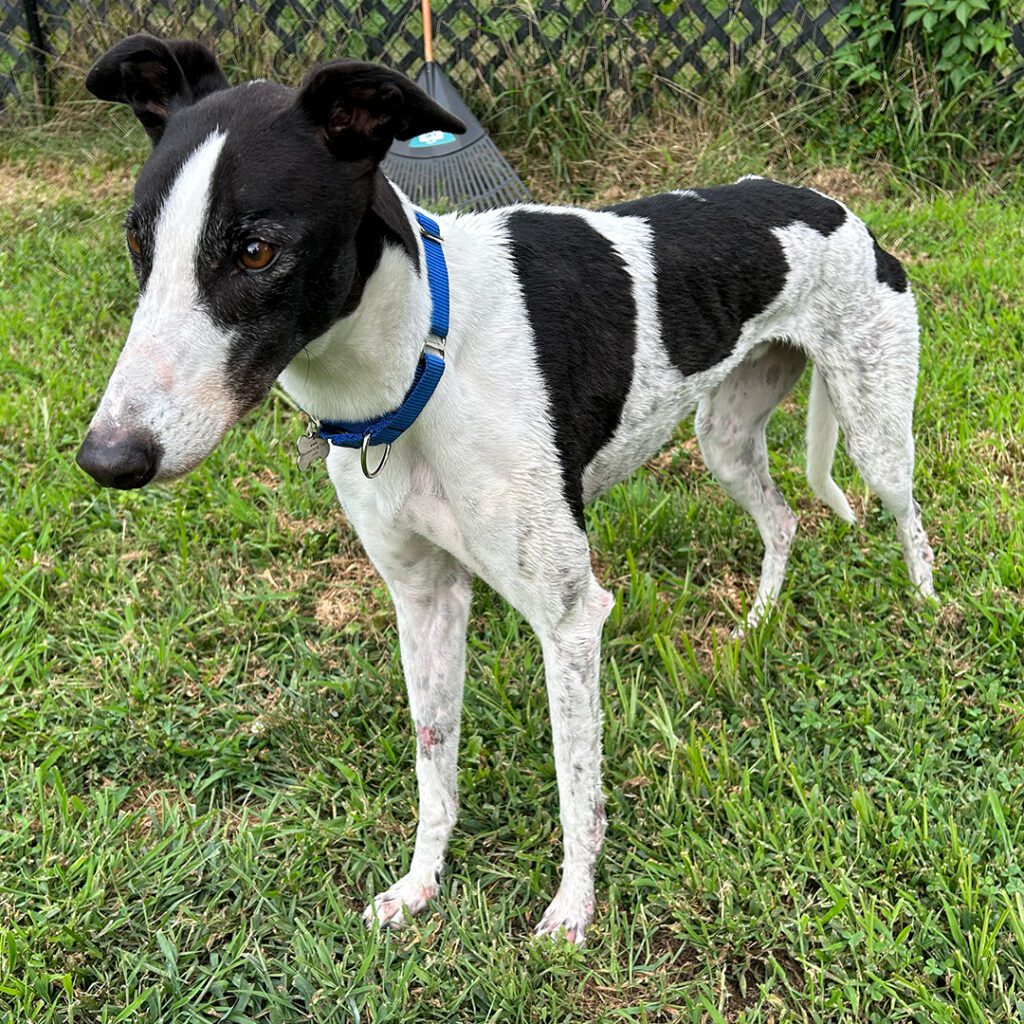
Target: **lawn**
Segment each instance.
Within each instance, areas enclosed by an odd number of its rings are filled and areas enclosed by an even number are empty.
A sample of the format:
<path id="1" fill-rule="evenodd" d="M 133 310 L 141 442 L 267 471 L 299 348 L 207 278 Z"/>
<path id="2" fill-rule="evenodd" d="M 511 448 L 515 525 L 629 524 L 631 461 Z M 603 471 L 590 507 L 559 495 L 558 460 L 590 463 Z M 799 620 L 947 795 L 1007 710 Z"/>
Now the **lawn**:
<path id="1" fill-rule="evenodd" d="M 248 418 L 192 476 L 174 485 L 121 494 L 97 489 L 72 460 L 130 321 L 135 288 L 123 251 L 121 219 L 143 138 L 137 130 L 119 144 L 30 145 L 5 137 L 0 156 L 0 1019 L 11 1022 L 673 1021 L 990 1022 L 1024 1015 L 1024 611 L 1023 202 L 998 192 L 923 196 L 858 188 L 849 173 L 834 176 L 886 246 L 906 258 L 924 319 L 916 491 L 935 550 L 941 610 L 914 606 L 893 525 L 841 455 L 836 471 L 861 520 L 851 529 L 814 502 L 802 473 L 806 381 L 771 425 L 774 473 L 802 520 L 779 613 L 739 647 L 727 635 L 753 593 L 762 550 L 754 526 L 707 476 L 686 423 L 672 447 L 587 511 L 596 564 L 617 603 L 605 630 L 603 685 L 609 830 L 598 876 L 598 916 L 582 952 L 528 937 L 558 880 L 557 800 L 539 648 L 522 619 L 482 585 L 474 592 L 462 761 L 462 811 L 440 900 L 405 933 L 383 936 L 363 929 L 359 910 L 408 863 L 415 815 L 414 754 L 388 597 L 346 524 L 322 470 L 300 475 L 291 454 L 302 420 L 279 395 Z M 649 189 L 689 185 L 669 163 Z"/>

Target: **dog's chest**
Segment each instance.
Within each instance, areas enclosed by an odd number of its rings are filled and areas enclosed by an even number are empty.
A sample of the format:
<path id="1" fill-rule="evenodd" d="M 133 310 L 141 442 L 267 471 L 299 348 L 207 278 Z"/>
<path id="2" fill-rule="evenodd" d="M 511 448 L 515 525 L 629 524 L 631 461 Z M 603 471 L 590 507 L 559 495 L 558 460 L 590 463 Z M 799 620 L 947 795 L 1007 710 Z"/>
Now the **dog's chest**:
<path id="1" fill-rule="evenodd" d="M 374 558 L 374 548 L 401 546 L 421 538 L 452 554 L 475 573 L 486 576 L 482 554 L 496 543 L 490 535 L 501 536 L 501 524 L 489 508 L 480 508 L 480 499 L 470 491 L 459 490 L 456 477 L 442 478 L 431 464 L 414 449 L 396 447 L 386 468 L 379 477 L 369 481 L 360 473 L 358 453 L 334 447 L 328 459 L 329 474 L 347 516 Z M 393 561 L 401 564 L 401 553 Z"/>

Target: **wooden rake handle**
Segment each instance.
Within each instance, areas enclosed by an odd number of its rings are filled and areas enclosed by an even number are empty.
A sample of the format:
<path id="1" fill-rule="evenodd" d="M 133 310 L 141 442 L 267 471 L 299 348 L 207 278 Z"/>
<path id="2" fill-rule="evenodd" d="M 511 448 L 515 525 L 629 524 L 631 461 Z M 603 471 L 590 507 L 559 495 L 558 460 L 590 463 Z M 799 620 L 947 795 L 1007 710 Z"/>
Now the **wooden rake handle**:
<path id="1" fill-rule="evenodd" d="M 423 31 L 423 38 L 424 60 L 429 63 L 433 62 L 433 48 L 431 15 L 430 0 L 421 0 Z"/>

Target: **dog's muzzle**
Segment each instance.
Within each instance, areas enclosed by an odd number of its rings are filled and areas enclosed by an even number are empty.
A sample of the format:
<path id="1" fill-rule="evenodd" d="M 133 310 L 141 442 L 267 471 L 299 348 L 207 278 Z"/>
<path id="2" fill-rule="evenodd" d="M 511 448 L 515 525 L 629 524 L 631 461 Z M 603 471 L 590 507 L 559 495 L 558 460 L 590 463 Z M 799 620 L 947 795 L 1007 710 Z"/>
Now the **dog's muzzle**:
<path id="1" fill-rule="evenodd" d="M 102 486 L 123 489 L 140 488 L 152 480 L 156 473 L 161 453 L 159 443 L 147 432 L 131 433 L 121 430 L 104 431 L 93 427 L 87 434 L 76 456 L 77 464 Z"/>

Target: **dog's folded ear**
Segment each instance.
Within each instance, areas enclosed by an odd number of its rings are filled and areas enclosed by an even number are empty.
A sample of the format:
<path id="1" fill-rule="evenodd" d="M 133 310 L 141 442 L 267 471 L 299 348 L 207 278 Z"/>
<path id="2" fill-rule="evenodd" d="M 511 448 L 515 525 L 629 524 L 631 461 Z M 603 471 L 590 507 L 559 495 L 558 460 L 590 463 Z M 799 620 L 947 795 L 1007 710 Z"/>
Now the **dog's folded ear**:
<path id="1" fill-rule="evenodd" d="M 299 105 L 306 115 L 322 132 L 329 148 L 340 159 L 381 161 L 394 139 L 407 140 L 435 129 L 460 134 L 466 130 L 463 122 L 447 111 L 404 75 L 378 64 L 342 59 L 319 66 L 306 76 L 300 88 Z"/>
<path id="2" fill-rule="evenodd" d="M 99 99 L 127 104 L 131 107 L 155 145 L 160 139 L 168 118 L 175 108 L 191 105 L 208 94 L 228 87 L 228 83 L 213 54 L 198 42 L 184 40 L 161 40 L 146 34 L 137 34 L 124 39 L 113 47 L 96 62 L 87 75 L 86 88 Z"/>

